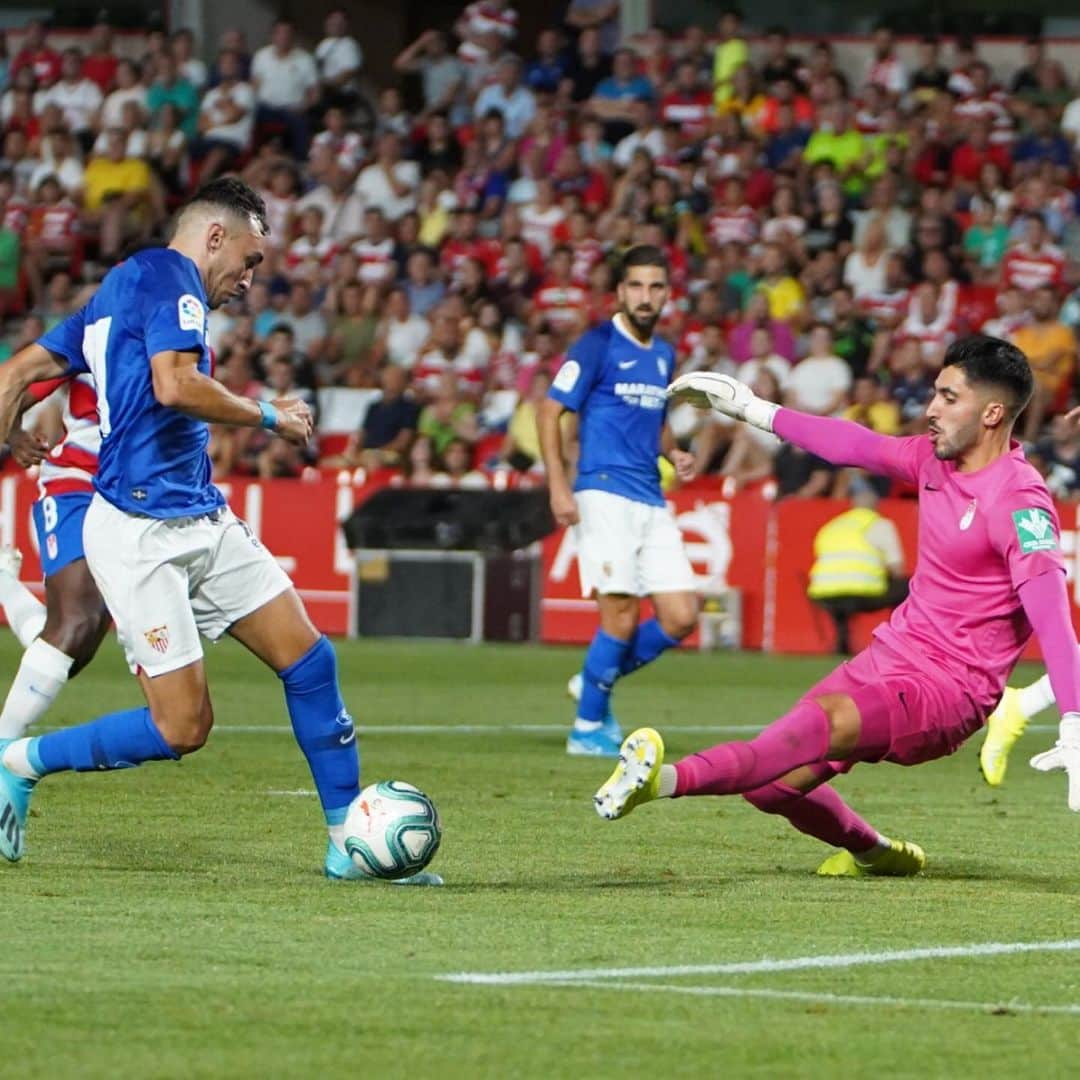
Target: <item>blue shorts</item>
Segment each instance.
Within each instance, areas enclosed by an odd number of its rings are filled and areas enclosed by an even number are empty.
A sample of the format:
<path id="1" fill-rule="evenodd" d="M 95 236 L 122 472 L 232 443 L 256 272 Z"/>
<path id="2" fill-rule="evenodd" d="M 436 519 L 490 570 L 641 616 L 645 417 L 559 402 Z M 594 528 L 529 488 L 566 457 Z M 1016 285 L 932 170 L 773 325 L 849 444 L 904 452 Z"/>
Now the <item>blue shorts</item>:
<path id="1" fill-rule="evenodd" d="M 91 492 L 77 492 L 56 496 L 45 496 L 33 504 L 33 518 L 39 544 L 40 558 L 44 576 L 48 578 L 76 560 L 85 558 L 83 542 L 83 525 L 87 509 L 93 496 Z"/>

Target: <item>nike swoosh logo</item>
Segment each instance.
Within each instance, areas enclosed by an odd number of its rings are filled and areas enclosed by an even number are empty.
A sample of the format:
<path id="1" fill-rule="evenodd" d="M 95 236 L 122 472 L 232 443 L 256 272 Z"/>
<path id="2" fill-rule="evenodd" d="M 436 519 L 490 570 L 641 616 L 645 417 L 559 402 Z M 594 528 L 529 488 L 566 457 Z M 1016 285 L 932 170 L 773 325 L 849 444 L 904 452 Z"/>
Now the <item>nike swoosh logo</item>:
<path id="1" fill-rule="evenodd" d="M 354 742 L 356 737 L 355 730 L 345 735 L 341 736 L 339 739 L 339 743 L 344 746 Z"/>
<path id="2" fill-rule="evenodd" d="M 924 483 L 924 490 L 936 492 L 940 491 L 941 489 L 940 487 L 934 486 L 929 483 Z"/>
<path id="3" fill-rule="evenodd" d="M 624 362 L 619 362 L 618 367 L 623 370 L 636 366 L 637 361 L 635 360 Z"/>

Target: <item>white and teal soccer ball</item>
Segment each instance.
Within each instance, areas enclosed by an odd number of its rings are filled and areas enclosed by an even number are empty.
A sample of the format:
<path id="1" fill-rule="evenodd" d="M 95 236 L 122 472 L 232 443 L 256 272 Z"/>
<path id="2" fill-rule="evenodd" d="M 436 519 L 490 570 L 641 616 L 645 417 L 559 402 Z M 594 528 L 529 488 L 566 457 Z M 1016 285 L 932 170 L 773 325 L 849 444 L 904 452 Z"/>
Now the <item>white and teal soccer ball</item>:
<path id="1" fill-rule="evenodd" d="M 439 848 L 442 830 L 438 812 L 430 797 L 404 781 L 390 780 L 372 784 L 364 788 L 348 809 L 345 821 L 345 849 L 356 866 L 370 876 L 383 879 L 397 879 L 420 871 L 429 863 Z"/>

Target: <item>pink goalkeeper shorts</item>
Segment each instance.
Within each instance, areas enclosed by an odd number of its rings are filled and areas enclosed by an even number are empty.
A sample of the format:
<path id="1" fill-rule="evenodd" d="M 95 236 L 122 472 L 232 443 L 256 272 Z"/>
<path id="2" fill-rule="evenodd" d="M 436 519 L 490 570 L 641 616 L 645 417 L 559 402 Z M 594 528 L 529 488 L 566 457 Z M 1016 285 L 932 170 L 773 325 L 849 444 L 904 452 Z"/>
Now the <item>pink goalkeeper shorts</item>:
<path id="1" fill-rule="evenodd" d="M 860 712 L 863 729 L 855 758 L 828 763 L 837 772 L 847 772 L 859 761 L 887 761 L 909 767 L 954 753 L 985 721 L 985 716 L 960 678 L 934 669 L 928 662 L 923 668 L 874 639 L 870 646 L 846 662 L 803 695 L 804 700 L 831 694 L 850 695 Z"/>

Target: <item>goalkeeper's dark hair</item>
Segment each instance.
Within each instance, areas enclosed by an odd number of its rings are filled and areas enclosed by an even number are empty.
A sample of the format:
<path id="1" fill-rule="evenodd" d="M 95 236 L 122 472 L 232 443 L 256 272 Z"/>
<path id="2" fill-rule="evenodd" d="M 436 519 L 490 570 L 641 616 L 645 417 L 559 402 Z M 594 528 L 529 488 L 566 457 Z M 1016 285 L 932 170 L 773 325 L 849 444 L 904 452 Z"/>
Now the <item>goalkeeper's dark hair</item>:
<path id="1" fill-rule="evenodd" d="M 253 189 L 237 177 L 226 176 L 212 180 L 198 189 L 181 213 L 181 218 L 187 211 L 203 207 L 211 207 L 227 211 L 244 220 L 257 222 L 263 236 L 268 235 L 269 229 L 266 206 L 262 197 Z"/>
<path id="2" fill-rule="evenodd" d="M 1008 421 L 1013 422 L 1029 403 L 1034 391 L 1034 378 L 1028 361 L 1023 352 L 1014 345 L 1002 339 L 985 335 L 972 335 L 957 340 L 948 347 L 942 367 L 955 366 L 961 368 L 970 385 L 991 387 L 1004 393 Z"/>
<path id="3" fill-rule="evenodd" d="M 631 269 L 635 267 L 648 266 L 657 267 L 663 270 L 666 276 L 670 277 L 669 261 L 663 251 L 658 247 L 648 244 L 638 244 L 629 248 L 621 258 L 619 280 L 624 280 Z"/>

